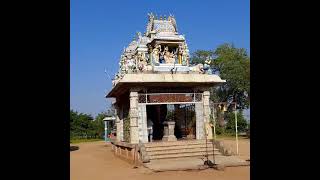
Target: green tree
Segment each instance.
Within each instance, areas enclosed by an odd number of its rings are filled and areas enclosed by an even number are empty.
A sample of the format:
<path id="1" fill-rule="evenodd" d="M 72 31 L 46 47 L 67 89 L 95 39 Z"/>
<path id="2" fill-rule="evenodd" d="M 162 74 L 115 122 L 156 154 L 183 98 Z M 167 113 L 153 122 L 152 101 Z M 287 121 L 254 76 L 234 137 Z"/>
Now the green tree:
<path id="1" fill-rule="evenodd" d="M 77 111 L 70 110 L 70 132 L 71 138 L 76 137 L 85 137 L 89 135 L 90 134 L 89 130 L 93 119 L 91 115 L 82 113 L 75 112 Z"/>
<path id="2" fill-rule="evenodd" d="M 221 78 L 226 80 L 226 82 L 217 88 L 212 90 L 213 94 L 212 99 L 217 102 L 237 102 L 237 108 L 241 109 L 245 109 L 249 107 L 250 103 L 250 59 L 245 49 L 243 48 L 237 48 L 232 44 L 221 44 L 214 52 L 215 59 L 214 59 L 212 67 L 215 73 L 220 75 Z"/>
<path id="3" fill-rule="evenodd" d="M 227 82 L 218 87 L 211 89 L 211 99 L 215 102 L 237 102 L 237 108 L 241 109 L 245 109 L 249 107 L 250 103 L 250 59 L 247 52 L 244 48 L 237 48 L 232 44 L 226 43 L 219 46 L 214 50 L 198 50 L 191 54 L 191 63 L 193 64 L 204 63 L 208 59 L 212 59 L 211 63 L 211 67 L 214 73 L 220 75 L 221 78 L 226 80 Z"/>
<path id="4" fill-rule="evenodd" d="M 242 110 L 238 110 L 240 111 L 237 111 L 237 126 L 238 132 L 246 132 L 247 128 L 248 128 L 248 124 L 246 120 L 243 115 L 243 111 Z M 235 132 L 235 113 L 233 112 L 227 112 L 226 115 L 227 124 L 226 125 L 226 132 L 234 134 Z"/>
<path id="5" fill-rule="evenodd" d="M 237 48 L 232 44 L 226 43 L 219 46 L 213 50 L 198 50 L 192 53 L 191 60 L 192 64 L 200 63 L 204 63 L 208 59 L 212 59 L 210 66 L 214 74 L 218 74 L 221 78 L 226 80 L 227 82 L 217 87 L 211 88 L 211 95 L 210 99 L 214 102 L 237 102 L 237 109 L 244 109 L 249 108 L 250 104 L 250 59 L 247 52 L 244 48 Z M 219 127 L 224 128 L 226 114 L 222 111 L 217 110 L 216 112 L 217 120 Z M 233 105 L 229 104 L 228 112 L 230 112 Z"/>
<path id="6" fill-rule="evenodd" d="M 191 54 L 191 64 L 200 64 L 198 63 L 204 64 L 205 62 L 205 60 L 209 59 L 213 59 L 213 51 L 207 50 L 199 50 L 195 51 L 195 52 Z"/>
<path id="7" fill-rule="evenodd" d="M 99 113 L 94 119 L 91 115 L 82 113 L 79 113 L 73 110 L 70 110 L 70 136 L 72 139 L 83 138 L 102 138 L 104 135 L 104 123 L 103 119 L 108 116 L 112 116 L 114 115 L 114 111 L 112 107 L 105 112 L 103 112 Z M 110 125 L 114 125 L 111 122 Z"/>

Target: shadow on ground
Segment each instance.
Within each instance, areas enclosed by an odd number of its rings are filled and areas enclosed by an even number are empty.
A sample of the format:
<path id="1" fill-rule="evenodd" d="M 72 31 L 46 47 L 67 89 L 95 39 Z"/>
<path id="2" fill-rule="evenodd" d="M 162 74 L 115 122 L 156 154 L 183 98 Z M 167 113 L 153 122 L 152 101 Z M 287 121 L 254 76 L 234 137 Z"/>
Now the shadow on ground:
<path id="1" fill-rule="evenodd" d="M 79 150 L 79 147 L 77 146 L 70 146 L 70 151 L 74 151 Z"/>

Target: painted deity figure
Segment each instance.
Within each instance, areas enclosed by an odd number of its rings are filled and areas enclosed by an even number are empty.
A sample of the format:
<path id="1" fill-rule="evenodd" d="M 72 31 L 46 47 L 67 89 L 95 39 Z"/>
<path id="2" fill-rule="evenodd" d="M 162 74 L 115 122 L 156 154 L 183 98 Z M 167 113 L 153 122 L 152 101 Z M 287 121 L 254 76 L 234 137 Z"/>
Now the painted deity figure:
<path id="1" fill-rule="evenodd" d="M 177 28 L 177 24 L 174 16 L 172 15 L 171 15 L 168 17 L 168 21 L 170 21 L 174 27 L 176 33 L 178 31 Z"/>
<path id="2" fill-rule="evenodd" d="M 135 71 L 136 67 L 136 65 L 134 57 L 131 55 L 128 56 L 127 64 L 128 70 L 132 72 Z"/>
<path id="3" fill-rule="evenodd" d="M 188 63 L 187 64 L 188 58 L 187 46 L 185 45 L 183 46 L 182 47 L 182 65 L 187 65 Z"/>
<path id="4" fill-rule="evenodd" d="M 173 52 L 169 52 L 168 46 L 166 46 L 163 53 L 164 59 L 166 64 L 174 64 L 175 62 L 175 56 Z"/>
<path id="5" fill-rule="evenodd" d="M 182 65 L 187 65 L 187 55 L 185 51 L 183 51 L 182 56 Z"/>
<path id="6" fill-rule="evenodd" d="M 161 46 L 160 45 L 156 45 L 154 49 L 152 51 L 152 60 L 155 62 L 153 63 L 159 64 L 159 56 L 161 48 Z"/>
<path id="7" fill-rule="evenodd" d="M 144 71 L 144 70 L 147 65 L 146 57 L 144 52 L 138 52 L 137 56 L 138 64 L 138 68 L 140 71 Z"/>
<path id="8" fill-rule="evenodd" d="M 178 48 L 178 64 L 182 64 L 182 55 L 184 50 L 182 45 L 180 44 Z"/>
<path id="9" fill-rule="evenodd" d="M 209 59 L 205 60 L 205 63 L 203 68 L 206 74 L 212 74 L 211 68 L 210 67 L 211 61 L 212 60 Z"/>

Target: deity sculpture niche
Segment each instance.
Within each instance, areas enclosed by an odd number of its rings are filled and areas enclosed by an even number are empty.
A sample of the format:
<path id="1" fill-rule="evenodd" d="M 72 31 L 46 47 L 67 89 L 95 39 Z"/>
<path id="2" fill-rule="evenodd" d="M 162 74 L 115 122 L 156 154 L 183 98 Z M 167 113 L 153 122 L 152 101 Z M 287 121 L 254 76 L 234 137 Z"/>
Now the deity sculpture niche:
<path id="1" fill-rule="evenodd" d="M 147 62 L 146 57 L 144 52 L 138 52 L 137 57 L 138 65 L 138 69 L 141 71 L 143 71 L 147 65 Z"/>
<path id="2" fill-rule="evenodd" d="M 164 49 L 163 54 L 162 52 L 164 59 L 165 63 L 168 64 L 174 64 L 175 62 L 175 54 L 173 52 L 169 52 L 168 46 L 167 45 Z"/>

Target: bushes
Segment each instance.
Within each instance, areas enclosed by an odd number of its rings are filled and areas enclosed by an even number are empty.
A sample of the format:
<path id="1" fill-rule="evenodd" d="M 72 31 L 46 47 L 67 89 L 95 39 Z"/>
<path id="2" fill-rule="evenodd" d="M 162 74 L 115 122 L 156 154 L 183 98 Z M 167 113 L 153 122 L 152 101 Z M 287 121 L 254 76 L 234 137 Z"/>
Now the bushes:
<path id="1" fill-rule="evenodd" d="M 226 131 L 229 133 L 235 133 L 236 129 L 235 128 L 235 116 L 234 112 L 227 112 L 226 115 L 227 124 L 226 125 Z M 243 116 L 243 112 L 241 110 L 237 112 L 237 120 L 238 132 L 246 132 L 248 123 L 247 122 Z"/>
<path id="2" fill-rule="evenodd" d="M 216 133 L 217 135 L 221 135 L 225 134 L 225 129 L 222 127 L 217 123 L 216 126 Z"/>
<path id="3" fill-rule="evenodd" d="M 216 134 L 219 135 L 234 136 L 236 131 L 235 128 L 235 116 L 234 112 L 226 112 L 225 115 L 225 119 L 227 122 L 225 127 L 220 126 L 219 123 L 216 123 Z M 242 111 L 240 110 L 241 111 L 237 111 L 237 119 L 238 133 L 241 132 L 246 132 L 248 128 L 248 124 L 246 120 L 243 115 Z"/>
<path id="4" fill-rule="evenodd" d="M 104 137 L 104 125 L 103 118 L 104 118 L 109 114 L 104 112 L 98 114 L 95 119 L 90 115 L 89 114 L 79 113 L 75 111 L 71 110 L 70 111 L 70 138 L 71 140 L 78 139 L 103 139 Z"/>

